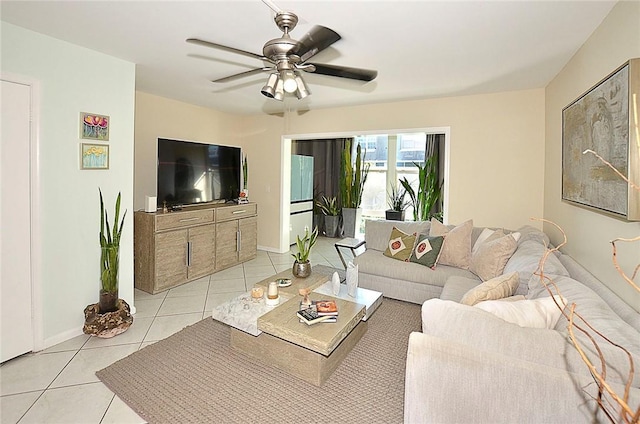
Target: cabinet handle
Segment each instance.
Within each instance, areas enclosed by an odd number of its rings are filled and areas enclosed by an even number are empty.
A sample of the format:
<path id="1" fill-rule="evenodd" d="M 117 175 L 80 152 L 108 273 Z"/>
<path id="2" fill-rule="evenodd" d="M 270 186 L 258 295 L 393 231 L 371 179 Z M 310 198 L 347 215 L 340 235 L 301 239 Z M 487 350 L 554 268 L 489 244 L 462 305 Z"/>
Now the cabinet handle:
<path id="1" fill-rule="evenodd" d="M 242 233 L 240 229 L 238 232 L 239 243 L 238 250 L 239 253 L 242 249 Z"/>
<path id="2" fill-rule="evenodd" d="M 180 219 L 179 222 L 187 222 L 199 220 L 202 218 L 196 217 L 192 217 L 194 218 L 190 218 Z"/>
<path id="3" fill-rule="evenodd" d="M 186 264 L 187 266 L 191 266 L 192 256 L 192 244 L 191 242 L 187 242 L 187 262 Z"/>
<path id="4" fill-rule="evenodd" d="M 236 211 L 233 211 L 232 214 L 241 214 L 246 212 L 246 210 L 240 210 Z"/>

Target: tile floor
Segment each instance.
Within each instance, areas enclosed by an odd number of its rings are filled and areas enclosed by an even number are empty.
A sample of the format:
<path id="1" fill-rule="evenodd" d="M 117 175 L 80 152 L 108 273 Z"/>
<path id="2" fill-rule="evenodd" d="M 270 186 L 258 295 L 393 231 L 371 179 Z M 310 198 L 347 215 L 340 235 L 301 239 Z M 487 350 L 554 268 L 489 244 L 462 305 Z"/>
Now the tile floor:
<path id="1" fill-rule="evenodd" d="M 37 353 L 27 354 L 4 363 L 0 368 L 0 420 L 1 424 L 26 423 L 143 423 L 145 422 L 97 379 L 95 372 L 128 355 L 154 342 L 165 338 L 187 326 L 209 316 L 215 306 L 250 289 L 254 284 L 276 273 L 290 268 L 293 260 L 289 253 L 281 254 L 259 251 L 256 259 L 153 296 L 136 289 L 134 303 L 137 311 L 134 318 L 134 325 L 126 332 L 111 339 L 103 339 L 82 335 Z M 334 248 L 335 239 L 320 237 L 310 257 L 312 263 L 342 268 L 342 264 Z M 345 260 L 351 255 L 345 253 Z"/>

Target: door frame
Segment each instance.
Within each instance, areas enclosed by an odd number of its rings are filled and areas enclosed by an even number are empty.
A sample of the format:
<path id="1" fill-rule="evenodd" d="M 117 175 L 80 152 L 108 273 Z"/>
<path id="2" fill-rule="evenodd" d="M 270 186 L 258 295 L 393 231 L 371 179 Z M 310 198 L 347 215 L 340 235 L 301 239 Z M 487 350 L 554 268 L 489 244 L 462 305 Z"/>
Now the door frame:
<path id="1" fill-rule="evenodd" d="M 7 82 L 30 86 L 30 144 L 29 148 L 30 186 L 30 217 L 31 237 L 30 241 L 31 267 L 30 271 L 31 291 L 31 306 L 33 341 L 33 352 L 44 349 L 43 315 L 41 257 L 41 226 L 40 205 L 41 191 L 40 168 L 40 92 L 40 82 L 36 79 L 12 73 L 0 72 L 0 79 Z"/>

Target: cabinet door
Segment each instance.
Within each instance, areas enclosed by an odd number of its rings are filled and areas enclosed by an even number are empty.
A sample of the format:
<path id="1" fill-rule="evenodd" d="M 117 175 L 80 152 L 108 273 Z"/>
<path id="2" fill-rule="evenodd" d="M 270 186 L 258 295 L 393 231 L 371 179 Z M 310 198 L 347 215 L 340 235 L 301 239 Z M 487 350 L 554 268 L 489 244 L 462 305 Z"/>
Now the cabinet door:
<path id="1" fill-rule="evenodd" d="M 191 228 L 189 229 L 190 257 L 190 265 L 188 269 L 188 278 L 190 279 L 206 275 L 213 274 L 215 267 L 215 225 L 208 225 Z"/>
<path id="2" fill-rule="evenodd" d="M 159 291 L 187 281 L 188 276 L 187 267 L 187 252 L 188 230 L 179 230 L 156 234 L 156 240 L 155 263 L 156 264 L 155 291 Z"/>
<path id="3" fill-rule="evenodd" d="M 237 241 L 238 221 L 236 220 L 216 224 L 216 234 L 217 234 L 215 247 L 216 255 L 215 253 L 216 270 L 223 269 L 238 263 Z"/>
<path id="4" fill-rule="evenodd" d="M 244 261 L 255 258 L 257 255 L 257 217 L 253 217 L 249 218 L 246 218 L 239 220 L 240 240 L 239 261 L 243 262 Z"/>

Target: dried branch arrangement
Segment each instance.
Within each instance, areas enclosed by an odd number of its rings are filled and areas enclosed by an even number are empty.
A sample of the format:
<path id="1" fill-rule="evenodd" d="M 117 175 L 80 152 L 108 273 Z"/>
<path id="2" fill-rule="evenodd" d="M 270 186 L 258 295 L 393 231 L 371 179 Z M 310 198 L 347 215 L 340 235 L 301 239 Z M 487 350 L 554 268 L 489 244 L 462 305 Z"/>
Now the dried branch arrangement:
<path id="1" fill-rule="evenodd" d="M 612 341 L 590 324 L 578 311 L 578 307 L 574 302 L 566 306 L 558 303 L 554 298 L 557 306 L 568 321 L 568 332 L 570 340 L 588 369 L 598 388 L 598 392 L 594 399 L 605 416 L 613 423 L 640 424 L 640 405 L 633 407 L 629 405 L 629 393 L 632 386 L 635 366 L 632 355 L 628 350 Z M 624 394 L 617 393 L 607 381 L 607 360 L 595 337 L 600 337 L 609 344 L 622 351 L 628 359 L 629 370 L 624 387 Z M 555 294 L 562 295 L 558 287 L 553 280 L 544 273 L 544 266 L 549 255 L 563 247 L 567 242 L 566 234 L 562 228 L 553 222 L 543 219 L 534 219 L 554 225 L 561 233 L 564 240 L 556 247 L 547 249 L 540 262 L 539 267 L 535 274 L 540 277 L 540 282 L 552 296 Z M 640 236 L 632 238 L 617 238 L 611 241 L 613 265 L 624 281 L 640 293 L 640 287 L 633 281 L 640 271 L 640 263 L 636 266 L 630 276 L 625 273 L 618 263 L 616 243 L 621 242 L 635 243 L 640 241 Z M 597 353 L 598 357 L 597 364 L 590 360 L 585 352 L 585 348 L 581 345 L 576 336 L 576 331 L 585 335 Z M 620 173 L 608 162 L 592 150 L 586 150 L 583 154 L 591 153 L 607 165 L 629 184 L 630 189 L 640 190 L 640 186 L 633 183 L 626 177 Z"/>

